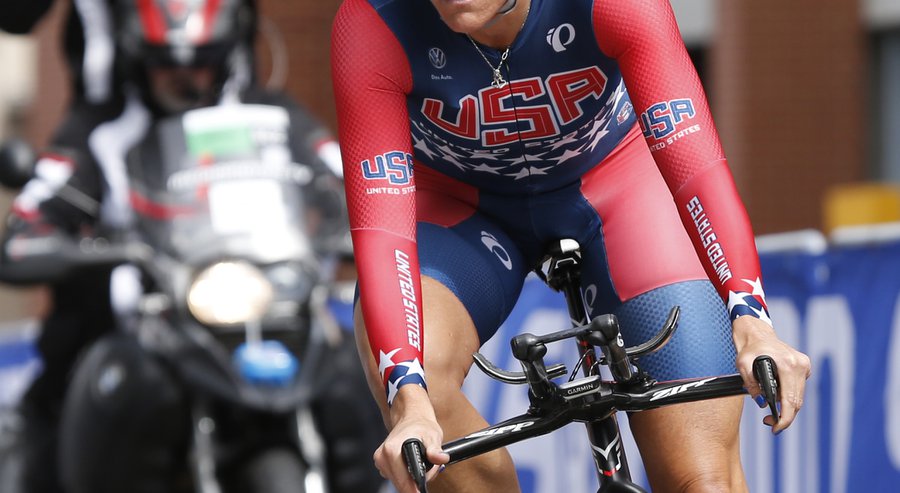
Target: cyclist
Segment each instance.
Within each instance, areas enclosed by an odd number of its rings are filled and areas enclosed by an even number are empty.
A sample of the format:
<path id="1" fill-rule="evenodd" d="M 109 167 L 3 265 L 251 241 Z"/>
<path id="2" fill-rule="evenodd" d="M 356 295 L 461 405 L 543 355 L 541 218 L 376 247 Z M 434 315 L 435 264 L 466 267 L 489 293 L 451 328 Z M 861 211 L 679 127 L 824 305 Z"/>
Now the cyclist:
<path id="1" fill-rule="evenodd" d="M 237 101 L 286 107 L 290 116 L 292 158 L 318 168 L 323 176 L 341 167 L 330 150 L 337 146 L 328 129 L 284 94 L 260 90 L 252 73 L 251 40 L 255 31 L 252 3 L 242 0 L 182 4 L 194 25 L 211 28 L 201 39 L 178 37 L 184 17 L 166 17 L 162 9 L 180 7 L 176 4 L 108 0 L 110 26 L 119 70 L 111 97 L 100 103 L 76 102 L 36 165 L 35 176 L 17 197 L 7 222 L 0 254 L 0 278 L 11 283 L 34 276 L 37 269 L 53 275 L 53 254 L 40 249 L 41 241 L 57 236 L 72 237 L 106 228 L 121 228 L 129 226 L 130 207 L 123 169 L 125 153 L 142 138 L 156 119 L 197 107 Z M 23 399 L 21 409 L 26 425 L 22 442 L 25 461 L 24 487 L 29 493 L 61 491 L 55 465 L 57 426 L 70 372 L 80 351 L 115 325 L 107 270 L 81 272 L 75 279 L 60 279 L 51 284 L 53 307 L 43 322 L 38 344 L 44 368 Z M 333 409 L 351 409 L 360 419 L 351 419 L 352 425 L 364 425 L 367 408 L 357 405 L 354 373 L 358 371 L 340 354 L 333 361 L 347 381 L 324 386 L 319 415 L 324 434 L 330 441 L 329 472 L 337 491 L 376 491 L 379 481 L 374 467 L 354 455 L 374 448 L 382 437 L 341 423 Z M 169 19 L 171 24 L 158 25 L 160 32 L 148 31 L 143 23 L 155 13 L 158 20 Z"/>
<path id="2" fill-rule="evenodd" d="M 332 67 L 353 239 L 359 271 L 358 345 L 390 434 L 374 457 L 379 470 L 403 493 L 415 491 L 399 452 L 405 438 L 423 439 L 431 463 L 447 463 L 439 444 L 487 425 L 459 390 L 476 349 L 491 336 L 513 307 L 525 277 L 552 239 L 571 236 L 581 243 L 583 256 L 582 287 L 591 314 L 617 313 L 628 345 L 644 341 L 661 325 L 670 306 L 681 305 L 683 317 L 673 340 L 659 353 L 643 359 L 644 368 L 658 380 L 740 372 L 752 396 L 760 397 L 750 366 L 757 355 L 772 355 L 781 373 L 781 418 L 773 432 L 789 427 L 800 407 L 810 359 L 778 339 L 768 317 L 751 227 L 729 172 L 698 77 L 688 58 L 669 4 L 666 0 L 604 0 L 569 2 L 541 0 L 345 0 L 335 20 L 332 37 Z M 738 430 L 743 399 L 729 398 L 663 408 L 634 415 L 630 420 L 654 491 L 746 490 L 739 459 Z M 509 454 L 499 452 L 428 473 L 436 491 L 514 491 L 518 488 Z"/>

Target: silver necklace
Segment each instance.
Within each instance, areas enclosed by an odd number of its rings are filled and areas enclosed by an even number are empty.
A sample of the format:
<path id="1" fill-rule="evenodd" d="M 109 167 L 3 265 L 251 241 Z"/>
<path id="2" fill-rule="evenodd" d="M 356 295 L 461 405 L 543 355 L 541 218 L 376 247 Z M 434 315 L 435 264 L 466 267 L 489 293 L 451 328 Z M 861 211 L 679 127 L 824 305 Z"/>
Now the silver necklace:
<path id="1" fill-rule="evenodd" d="M 506 47 L 504 51 L 501 53 L 500 60 L 496 67 L 493 66 L 485 54 L 470 35 L 466 33 L 466 36 L 492 71 L 492 81 L 491 86 L 499 89 L 505 86 L 507 83 L 502 74 L 501 69 L 509 55 L 511 45 Z M 501 14 L 506 14 L 516 6 L 516 2 L 514 0 L 511 5 L 507 8 L 506 4 L 501 10 Z M 530 12 L 530 4 L 529 4 L 524 17 L 522 24 L 519 29 L 519 32 L 523 28 Z"/>
<path id="2" fill-rule="evenodd" d="M 503 88 L 507 83 L 501 72 L 501 67 L 506 60 L 509 54 L 510 49 L 509 45 L 502 53 L 498 64 L 495 68 L 474 40 L 466 33 L 467 37 L 492 71 L 493 79 L 491 85 L 496 88 Z"/>

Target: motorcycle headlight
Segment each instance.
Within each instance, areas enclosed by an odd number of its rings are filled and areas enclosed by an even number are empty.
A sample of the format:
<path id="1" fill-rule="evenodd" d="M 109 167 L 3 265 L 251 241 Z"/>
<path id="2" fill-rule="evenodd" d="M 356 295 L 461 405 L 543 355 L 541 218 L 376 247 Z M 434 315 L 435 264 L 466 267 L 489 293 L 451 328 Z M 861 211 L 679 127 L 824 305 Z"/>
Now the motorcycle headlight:
<path id="1" fill-rule="evenodd" d="M 229 262 L 217 262 L 203 270 L 194 280 L 187 294 L 188 307 L 192 315 L 200 322 L 209 325 L 232 325 L 260 319 L 266 313 L 273 299 L 273 286 L 259 269 L 245 262 Z"/>

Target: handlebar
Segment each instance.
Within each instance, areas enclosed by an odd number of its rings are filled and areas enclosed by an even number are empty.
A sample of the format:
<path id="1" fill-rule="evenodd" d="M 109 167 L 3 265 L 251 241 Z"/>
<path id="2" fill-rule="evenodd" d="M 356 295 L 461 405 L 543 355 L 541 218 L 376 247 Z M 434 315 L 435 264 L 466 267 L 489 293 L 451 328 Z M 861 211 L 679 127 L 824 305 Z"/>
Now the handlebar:
<path id="1" fill-rule="evenodd" d="M 411 438 L 404 441 L 402 445 L 402 454 L 408 470 L 416 485 L 419 493 L 427 493 L 426 479 L 425 477 L 427 472 L 433 465 L 426 459 L 424 445 L 422 441 L 416 438 Z"/>
<path id="2" fill-rule="evenodd" d="M 777 372 L 777 368 L 773 359 L 770 356 L 764 355 L 756 357 L 753 363 L 753 374 L 759 384 L 773 419 L 773 425 L 778 423 L 780 415 L 777 403 L 778 401 L 778 391 L 779 385 Z"/>
<path id="3" fill-rule="evenodd" d="M 15 284 L 53 283 L 77 274 L 83 269 L 100 268 L 109 268 L 129 262 L 145 263 L 151 258 L 152 248 L 144 244 L 135 242 L 115 242 L 100 238 L 87 238 L 75 239 L 59 234 L 52 234 L 47 236 L 17 237 L 10 238 L 7 249 L 18 253 L 12 255 L 0 265 L 0 281 Z"/>

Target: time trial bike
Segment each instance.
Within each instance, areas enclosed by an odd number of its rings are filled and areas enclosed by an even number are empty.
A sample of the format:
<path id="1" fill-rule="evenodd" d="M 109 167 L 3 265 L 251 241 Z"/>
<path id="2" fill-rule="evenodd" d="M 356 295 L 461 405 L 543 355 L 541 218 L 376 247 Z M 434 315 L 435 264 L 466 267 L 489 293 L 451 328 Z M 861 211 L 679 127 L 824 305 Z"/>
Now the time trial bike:
<path id="1" fill-rule="evenodd" d="M 475 365 L 492 378 L 506 384 L 524 384 L 528 385 L 529 409 L 522 414 L 444 444 L 442 448 L 450 457 L 448 465 L 524 440 L 546 434 L 573 422 L 585 422 L 600 486 L 598 493 L 620 492 L 637 493 L 646 491 L 632 480 L 616 417 L 617 411 L 636 412 L 675 404 L 743 394 L 747 393 L 741 375 L 735 374 L 659 382 L 640 368 L 639 359 L 660 349 L 669 341 L 676 330 L 680 309 L 676 306 L 671 309 L 664 325 L 650 340 L 633 347 L 624 347 L 616 315 L 606 314 L 590 319 L 580 289 L 580 250 L 577 241 L 565 238 L 553 244 L 544 262 L 535 271 L 552 289 L 563 292 L 573 327 L 542 335 L 523 333 L 511 338 L 512 355 L 522 364 L 523 372 L 501 370 L 480 353 L 473 354 Z M 778 420 L 777 395 L 778 391 L 777 368 L 769 356 L 760 356 L 754 361 L 753 370 L 774 419 Z M 425 457 L 423 443 L 417 439 L 408 439 L 402 446 L 404 458 L 420 492 L 426 493 L 425 475 L 431 466 Z M 564 364 L 545 365 L 548 344 L 564 340 L 576 340 L 579 357 L 570 374 Z M 601 373 L 601 367 L 607 367 L 613 380 L 606 379 Z M 568 374 L 568 379 L 561 383 L 553 381 Z"/>

